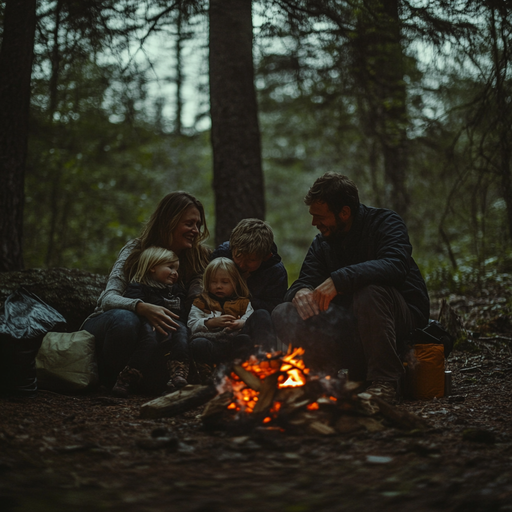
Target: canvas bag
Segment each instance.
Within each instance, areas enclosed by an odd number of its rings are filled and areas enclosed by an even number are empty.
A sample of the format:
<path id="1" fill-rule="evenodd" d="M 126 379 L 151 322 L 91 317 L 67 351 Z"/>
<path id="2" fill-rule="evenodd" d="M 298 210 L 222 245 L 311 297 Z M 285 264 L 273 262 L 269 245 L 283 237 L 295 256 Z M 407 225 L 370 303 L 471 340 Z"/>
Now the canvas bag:
<path id="1" fill-rule="evenodd" d="M 98 371 L 95 356 L 95 336 L 84 330 L 75 332 L 65 333 L 50 332 L 44 337 L 36 359 L 36 366 L 39 388 L 57 391 L 78 391 L 98 383 Z"/>

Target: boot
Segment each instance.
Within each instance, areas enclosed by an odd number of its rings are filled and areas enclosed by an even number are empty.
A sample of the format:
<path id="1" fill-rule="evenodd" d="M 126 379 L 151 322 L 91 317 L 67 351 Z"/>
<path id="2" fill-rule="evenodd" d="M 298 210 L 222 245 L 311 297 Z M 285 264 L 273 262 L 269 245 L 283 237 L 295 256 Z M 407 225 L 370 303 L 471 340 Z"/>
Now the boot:
<path id="1" fill-rule="evenodd" d="M 126 366 L 119 374 L 115 384 L 111 392 L 112 395 L 120 398 L 124 398 L 128 397 L 129 393 L 135 391 L 142 379 L 142 375 L 140 371 L 134 368 Z"/>
<path id="2" fill-rule="evenodd" d="M 213 382 L 213 374 L 214 366 L 207 363 L 201 363 L 195 362 L 196 366 L 199 376 L 201 384 L 209 384 Z"/>
<path id="3" fill-rule="evenodd" d="M 188 384 L 187 380 L 189 369 L 189 363 L 178 361 L 169 360 L 171 361 L 167 361 L 167 367 L 169 374 L 169 380 L 167 384 L 167 387 L 176 389 L 180 389 Z"/>

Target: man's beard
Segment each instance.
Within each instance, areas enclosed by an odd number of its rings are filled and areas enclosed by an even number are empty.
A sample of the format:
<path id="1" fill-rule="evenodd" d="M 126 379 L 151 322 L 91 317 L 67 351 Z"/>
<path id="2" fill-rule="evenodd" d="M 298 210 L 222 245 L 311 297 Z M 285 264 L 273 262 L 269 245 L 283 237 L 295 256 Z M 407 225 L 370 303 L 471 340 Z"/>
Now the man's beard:
<path id="1" fill-rule="evenodd" d="M 338 217 L 340 216 L 335 216 L 336 227 L 331 227 L 329 234 L 324 238 L 331 239 L 338 236 L 344 236 L 348 233 L 344 230 L 347 228 L 348 224 L 347 222 L 343 221 Z"/>

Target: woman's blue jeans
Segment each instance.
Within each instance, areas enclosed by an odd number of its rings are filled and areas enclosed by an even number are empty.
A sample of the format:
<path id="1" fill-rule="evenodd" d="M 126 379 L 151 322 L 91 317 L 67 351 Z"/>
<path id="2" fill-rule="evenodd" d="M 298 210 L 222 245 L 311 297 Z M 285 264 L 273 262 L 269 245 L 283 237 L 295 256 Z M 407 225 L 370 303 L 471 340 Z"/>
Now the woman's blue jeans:
<path id="1" fill-rule="evenodd" d="M 188 362 L 187 330 L 185 325 L 178 321 L 178 330 L 166 336 L 151 331 L 146 321 L 131 311 L 120 309 L 112 309 L 86 321 L 83 328 L 95 336 L 100 380 L 103 385 L 110 388 L 114 385 L 121 370 L 126 366 L 138 369 L 145 376 L 143 386 L 150 392 L 155 392 L 166 383 L 168 378 L 165 366 L 165 358 L 169 357 L 181 361 Z"/>
<path id="2" fill-rule="evenodd" d="M 121 370 L 130 363 L 138 342 L 142 326 L 141 319 L 133 312 L 121 309 L 111 309 L 86 321 L 83 328 L 95 336 L 96 351 L 98 362 L 100 382 L 109 388 L 114 385 Z"/>

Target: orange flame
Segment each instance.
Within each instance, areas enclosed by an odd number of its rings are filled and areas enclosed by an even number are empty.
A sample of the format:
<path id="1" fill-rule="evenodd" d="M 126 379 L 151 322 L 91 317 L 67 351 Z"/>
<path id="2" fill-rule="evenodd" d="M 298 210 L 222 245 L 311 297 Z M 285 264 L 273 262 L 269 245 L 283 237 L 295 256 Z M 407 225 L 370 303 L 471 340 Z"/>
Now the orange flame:
<path id="1" fill-rule="evenodd" d="M 262 380 L 268 376 L 277 372 L 281 373 L 278 379 L 278 388 L 295 387 L 306 385 L 306 377 L 309 372 L 301 358 L 305 351 L 301 348 L 297 348 L 292 350 L 290 346 L 288 353 L 280 359 L 275 357 L 271 354 L 267 354 L 265 360 L 259 361 L 255 356 L 251 356 L 248 360 L 241 364 L 243 368 Z M 258 392 L 253 390 L 246 385 L 235 373 L 230 373 L 229 380 L 234 396 L 234 400 L 227 408 L 231 410 L 244 411 L 248 413 L 253 412 L 255 406 L 258 399 Z M 278 402 L 274 402 L 270 411 L 271 415 L 275 416 L 282 405 Z M 270 417 L 266 422 L 272 421 Z"/>
<path id="2" fill-rule="evenodd" d="M 283 357 L 283 363 L 280 368 L 281 372 L 285 373 L 285 376 L 281 378 L 278 384 L 279 388 L 303 386 L 306 382 L 306 376 L 309 372 L 309 371 L 302 359 L 302 355 L 304 354 L 305 350 L 299 347 L 294 350 L 289 350 L 289 353 Z"/>

